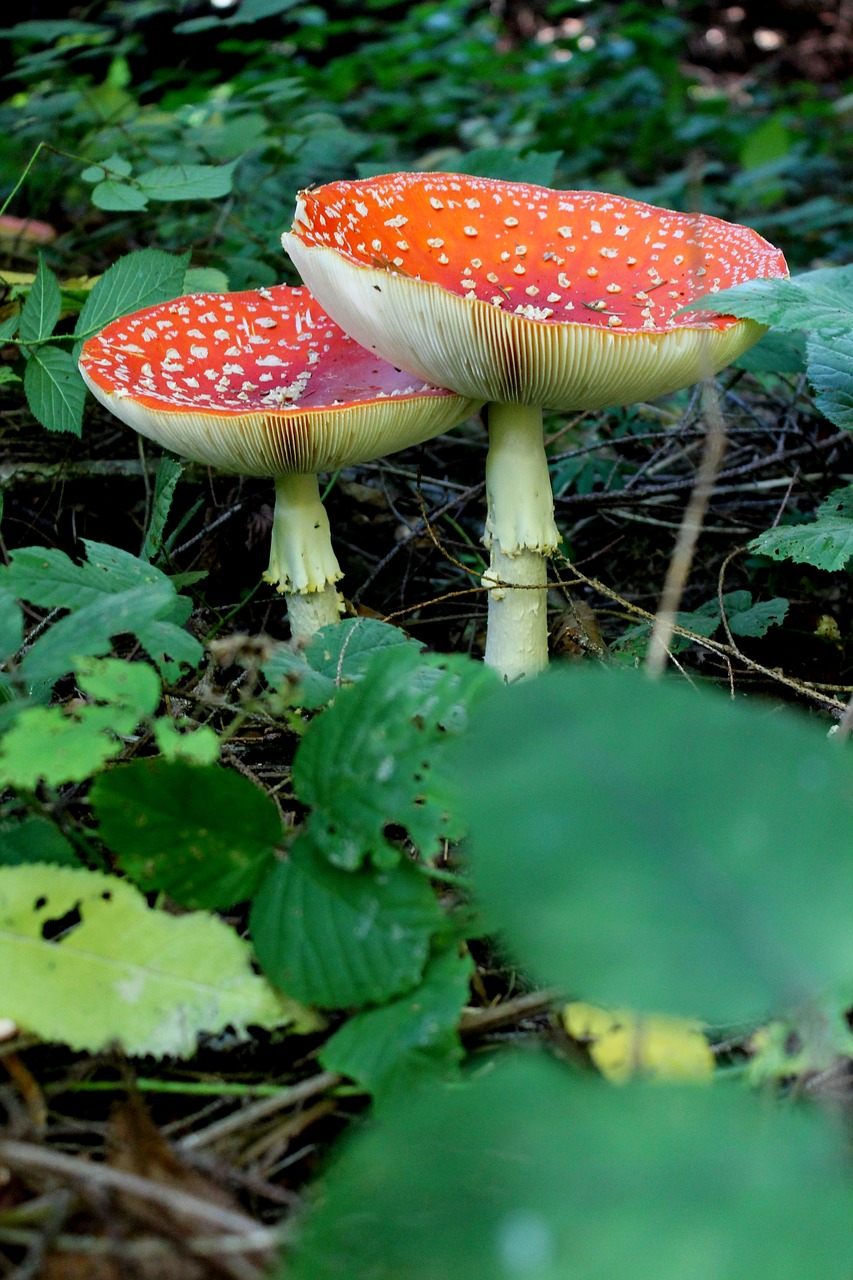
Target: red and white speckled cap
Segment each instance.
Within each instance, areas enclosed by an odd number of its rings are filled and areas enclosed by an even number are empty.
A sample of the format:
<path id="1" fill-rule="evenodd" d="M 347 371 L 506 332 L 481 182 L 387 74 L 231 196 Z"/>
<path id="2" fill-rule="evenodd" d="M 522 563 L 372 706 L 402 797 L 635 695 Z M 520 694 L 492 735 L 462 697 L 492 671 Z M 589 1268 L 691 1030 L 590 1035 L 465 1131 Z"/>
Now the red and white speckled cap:
<path id="1" fill-rule="evenodd" d="M 254 291 L 186 296 L 118 319 L 84 343 L 80 359 L 80 371 L 93 394 L 122 421 L 168 449 L 225 470 L 259 476 L 308 474 L 370 460 L 421 442 L 455 426 L 477 407 L 476 403 L 396 368 L 345 335 L 304 288 L 276 287 Z"/>
<path id="2" fill-rule="evenodd" d="M 680 213 L 600 192 L 566 191 L 447 173 L 400 173 L 359 181 L 333 183 L 301 192 L 292 229 L 281 240 L 306 282 L 334 318 L 361 343 L 422 376 L 480 400 L 541 405 L 557 409 L 596 408 L 656 397 L 719 370 L 753 344 L 765 330 L 753 322 L 705 312 L 676 314 L 694 298 L 752 279 L 788 275 L 783 255 L 753 230 L 706 215 Z"/>

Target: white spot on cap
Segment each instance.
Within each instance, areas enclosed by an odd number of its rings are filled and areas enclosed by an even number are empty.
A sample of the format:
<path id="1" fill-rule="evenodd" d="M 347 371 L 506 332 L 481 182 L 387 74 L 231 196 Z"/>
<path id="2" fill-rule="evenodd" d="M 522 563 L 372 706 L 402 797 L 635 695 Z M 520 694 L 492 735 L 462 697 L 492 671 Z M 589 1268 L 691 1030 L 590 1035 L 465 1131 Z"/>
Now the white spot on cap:
<path id="1" fill-rule="evenodd" d="M 443 202 L 436 197 L 432 196 L 434 197 L 430 197 L 429 203 L 433 209 L 439 210 L 444 208 Z"/>
<path id="2" fill-rule="evenodd" d="M 471 226 L 465 226 L 463 229 L 464 234 L 469 237 L 476 237 L 478 234 L 478 228 Z"/>
<path id="3" fill-rule="evenodd" d="M 443 239 L 436 237 L 432 237 L 427 239 L 427 245 L 435 249 L 443 247 L 444 243 Z"/>

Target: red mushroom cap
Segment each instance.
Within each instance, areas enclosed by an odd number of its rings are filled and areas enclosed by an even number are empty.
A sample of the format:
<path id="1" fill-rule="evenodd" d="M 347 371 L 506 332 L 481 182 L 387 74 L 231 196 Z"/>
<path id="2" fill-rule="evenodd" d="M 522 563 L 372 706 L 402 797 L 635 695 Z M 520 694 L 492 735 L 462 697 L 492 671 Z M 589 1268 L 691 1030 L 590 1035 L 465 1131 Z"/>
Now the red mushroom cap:
<path id="1" fill-rule="evenodd" d="M 369 460 L 418 443 L 456 425 L 478 406 L 469 400 L 402 371 L 357 344 L 332 321 L 306 289 L 280 286 L 256 291 L 186 296 L 118 319 L 83 345 L 79 369 L 93 394 L 121 420 L 167 448 L 221 468 L 258 476 L 307 474 Z"/>
<path id="2" fill-rule="evenodd" d="M 706 312 L 676 314 L 694 298 L 754 278 L 788 275 L 783 255 L 754 231 L 707 215 L 683 214 L 602 192 L 571 192 L 456 174 L 405 173 L 317 187 L 301 194 L 292 231 L 282 240 L 306 281 L 332 315 L 362 343 L 432 379 L 481 398 L 562 408 L 592 408 L 656 396 L 720 369 L 765 332 L 752 322 Z"/>

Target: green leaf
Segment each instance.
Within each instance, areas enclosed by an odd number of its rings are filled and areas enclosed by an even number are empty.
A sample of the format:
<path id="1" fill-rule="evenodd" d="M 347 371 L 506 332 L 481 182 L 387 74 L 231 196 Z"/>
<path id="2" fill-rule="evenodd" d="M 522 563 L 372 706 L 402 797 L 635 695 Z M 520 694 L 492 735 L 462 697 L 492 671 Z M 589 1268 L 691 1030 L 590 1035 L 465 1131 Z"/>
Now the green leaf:
<path id="1" fill-rule="evenodd" d="M 227 16 L 223 15 L 193 18 L 175 25 L 174 32 L 182 34 L 192 34 L 206 30 L 246 25 L 268 17 L 277 16 L 296 6 L 302 0 L 243 0 L 238 9 Z"/>
<path id="2" fill-rule="evenodd" d="M 251 897 L 272 867 L 275 848 L 282 838 L 281 820 L 275 803 L 248 778 L 216 765 L 198 767 L 181 760 L 146 758 L 123 765 L 96 779 L 91 792 L 91 803 L 99 825 L 99 836 L 118 858 L 120 866 L 144 891 L 161 890 L 186 907 L 226 908 Z"/>
<path id="3" fill-rule="evenodd" d="M 97 332 L 120 316 L 173 299 L 180 294 L 190 254 L 172 255 L 153 249 L 140 249 L 123 256 L 104 273 L 95 285 L 78 317 L 75 333 L 78 338 Z"/>
<path id="4" fill-rule="evenodd" d="M 806 371 L 806 352 L 805 335 L 800 331 L 785 332 L 771 329 L 758 343 L 733 362 L 734 366 L 755 373 L 796 374 Z"/>
<path id="5" fill-rule="evenodd" d="M 468 706 L 494 681 L 493 673 L 463 657 L 423 657 L 409 645 L 396 645 L 372 657 L 360 682 L 340 690 L 332 706 L 308 726 L 293 762 L 293 786 L 301 800 L 314 808 L 305 826 L 321 852 L 336 866 L 352 869 L 369 859 L 382 868 L 397 864 L 402 852 L 385 835 L 389 823 L 401 826 L 424 856 L 432 855 L 442 837 L 452 838 L 457 830 L 449 815 L 446 786 L 431 774 L 435 758 L 466 725 Z"/>
<path id="6" fill-rule="evenodd" d="M 189 268 L 185 274 L 182 292 L 188 294 L 203 292 L 223 293 L 229 291 L 229 280 L 225 272 L 217 268 L 208 267 Z"/>
<path id="7" fill-rule="evenodd" d="M 808 377 L 815 390 L 815 405 L 835 426 L 853 432 L 853 322 L 851 328 L 845 332 L 825 336 L 818 333 L 809 337 L 807 343 Z"/>
<path id="8" fill-rule="evenodd" d="M 110 37 L 113 33 L 109 27 L 96 24 L 66 19 L 38 20 L 23 21 L 11 27 L 0 29 L 0 38 L 23 39 L 46 43 L 71 36 Z"/>
<path id="9" fill-rule="evenodd" d="M 204 914 L 171 915 L 150 909 L 141 893 L 125 881 L 88 871 L 41 865 L 0 869 L 0 968 L 4 976 L 0 1014 L 46 1040 L 62 1041 L 75 1049 L 100 1052 L 117 1043 L 128 1054 L 187 1056 L 195 1051 L 198 1033 L 218 1031 L 228 1026 L 243 1035 L 250 1024 L 308 1029 L 312 1020 L 293 1002 L 276 996 L 267 983 L 252 973 L 249 948 L 228 925 Z"/>
<path id="10" fill-rule="evenodd" d="M 556 167 L 562 156 L 562 151 L 546 152 L 530 151 L 522 155 L 510 147 L 486 147 L 475 149 L 461 156 L 454 164 L 455 171 L 476 176 L 502 179 L 506 181 L 523 182 L 544 186 L 554 186 Z"/>
<path id="11" fill-rule="evenodd" d="M 36 342 L 51 336 L 61 311 L 61 291 L 58 279 L 52 271 L 45 265 L 43 257 L 39 255 L 37 271 L 34 282 L 28 293 L 20 314 L 19 337 L 22 342 Z"/>
<path id="12" fill-rule="evenodd" d="M 853 326 L 853 265 L 841 267 L 823 268 L 789 279 L 759 279 L 708 295 L 689 304 L 689 311 L 709 310 L 723 314 L 731 314 L 788 330 L 843 332 Z"/>
<path id="13" fill-rule="evenodd" d="M 78 867 L 79 862 L 73 846 L 52 822 L 41 816 L 30 816 L 18 822 L 0 824 L 0 866 L 10 866 L 31 863 L 49 863 Z"/>
<path id="14" fill-rule="evenodd" d="M 15 336 L 18 328 L 19 320 L 19 314 L 15 313 L 0 321 L 0 342 L 4 342 L 9 339 Z"/>
<path id="15" fill-rule="evenodd" d="M 593 1003 L 731 1022 L 761 1017 L 786 1005 L 807 1001 L 829 984 L 849 983 L 853 972 L 853 939 L 847 906 L 853 895 L 853 861 L 839 857 L 853 824 L 850 758 L 827 741 L 824 727 L 794 713 L 731 702 L 720 694 L 672 683 L 653 684 L 635 672 L 553 671 L 534 682 L 502 691 L 475 711 L 471 730 L 444 761 L 454 772 L 458 807 L 470 828 L 473 880 L 492 923 L 503 932 L 513 954 L 539 978 Z"/>
<path id="16" fill-rule="evenodd" d="M 286 683 L 290 685 L 289 703 L 311 709 L 319 708 L 329 702 L 342 684 L 355 682 L 363 677 L 371 659 L 375 654 L 402 647 L 418 654 L 423 653 L 423 646 L 392 625 L 368 618 L 354 618 L 323 628 L 314 635 L 302 651 L 296 653 L 289 644 L 276 645 L 271 655 L 262 666 L 263 675 L 277 689 Z"/>
<path id="17" fill-rule="evenodd" d="M 22 612 L 13 595 L 10 591 L 0 588 L 0 661 L 17 652 L 23 642 L 23 617 Z"/>
<path id="18" fill-rule="evenodd" d="M 107 654 L 111 648 L 113 637 L 127 633 L 134 634 L 163 674 L 168 677 L 173 669 L 166 655 L 176 662 L 195 666 L 204 654 L 200 643 L 179 627 L 162 620 L 162 615 L 170 611 L 174 601 L 174 592 L 169 583 L 164 582 L 106 595 L 54 623 L 26 653 L 21 663 L 21 674 L 31 684 L 52 684 L 75 665 L 79 658 Z"/>
<path id="19" fill-rule="evenodd" d="M 35 683 L 53 681 L 70 669 L 77 657 L 107 653 L 113 636 L 132 631 L 166 677 L 176 674 L 176 664 L 197 665 L 204 653 L 199 642 L 181 627 L 191 608 L 191 601 L 179 596 L 169 578 L 150 564 L 116 547 L 83 539 L 89 563 L 77 565 L 58 549 L 21 548 L 11 553 L 11 566 L 0 567 L 0 589 L 44 608 L 69 608 L 75 612 L 53 625 L 27 652 L 21 667 L 26 678 Z"/>
<path id="20" fill-rule="evenodd" d="M 771 627 L 781 624 L 786 616 L 789 604 L 786 598 L 774 598 L 768 601 L 753 603 L 750 592 L 735 592 L 723 597 L 724 602 L 729 601 L 727 605 L 727 620 L 733 635 L 755 638 L 764 636 Z M 732 597 L 744 597 L 737 603 Z"/>
<path id="21" fill-rule="evenodd" d="M 564 1067 L 539 1057 L 519 1055 L 481 1070 L 468 1085 L 400 1092 L 350 1140 L 328 1173 L 293 1254 L 286 1258 L 272 1280 L 400 1280 L 614 1280 L 625 1276 L 635 1280 L 717 1280 L 746 1274 L 776 1280 L 844 1280 L 853 1266 L 849 1224 L 853 1203 L 842 1134 L 829 1116 L 771 1106 L 733 1087 L 697 1089 L 629 1086 L 619 1089 L 568 1073 Z"/>
<path id="22" fill-rule="evenodd" d="M 350 1077 L 373 1093 L 386 1093 L 393 1089 L 407 1088 L 425 1077 L 447 1077 L 462 1059 L 462 1049 L 457 1029 L 461 1012 L 469 997 L 469 984 L 473 967 L 470 957 L 453 948 L 438 953 L 427 965 L 421 982 L 414 990 L 382 1007 L 357 1014 L 349 1019 L 323 1046 L 319 1059 L 325 1069 Z"/>
<path id="23" fill-rule="evenodd" d="M 105 211 L 114 212 L 135 212 L 145 210 L 148 204 L 148 198 L 137 186 L 133 186 L 111 179 L 107 179 L 94 187 L 91 193 L 92 204 Z"/>
<path id="24" fill-rule="evenodd" d="M 49 708 L 26 706 L 19 712 L 12 726 L 0 740 L 0 783 L 32 791 L 41 781 L 55 786 L 87 779 L 124 748 L 120 738 L 133 732 L 142 720 L 152 715 L 160 701 L 161 683 L 156 672 L 146 663 L 91 659 L 77 666 L 77 682 L 83 692 L 106 706 L 77 705 Z"/>
<path id="25" fill-rule="evenodd" d="M 70 354 L 56 346 L 45 345 L 33 349 L 25 367 L 24 388 L 29 408 L 38 421 L 50 431 L 71 433 L 77 436 L 81 435 L 86 389 L 75 363 Z"/>
<path id="26" fill-rule="evenodd" d="M 132 163 L 122 156 L 114 152 L 100 164 L 93 165 L 85 169 L 80 176 L 83 181 L 90 184 L 102 182 L 111 177 L 129 177 L 132 172 Z"/>
<path id="27" fill-rule="evenodd" d="M 837 571 L 845 568 L 853 555 L 853 488 L 847 487 L 833 493 L 818 509 L 815 520 L 809 523 L 779 527 L 764 532 L 748 545 L 751 550 L 778 560 L 788 559 L 830 571 Z"/>
<path id="28" fill-rule="evenodd" d="M 170 512 L 175 490 L 184 468 L 182 463 L 168 455 L 164 455 L 159 462 L 156 476 L 149 524 L 139 559 L 151 561 L 162 549 L 164 528 Z"/>
<path id="29" fill-rule="evenodd" d="M 139 188 L 146 197 L 163 202 L 190 199 L 213 199 L 229 194 L 231 190 L 233 172 L 238 160 L 219 165 L 191 164 L 162 166 L 142 172 L 138 176 Z"/>
<path id="30" fill-rule="evenodd" d="M 431 937 L 445 927 L 444 917 L 428 881 L 407 862 L 382 873 L 374 871 L 344 872 L 328 865 L 304 835 L 295 841 L 286 861 L 278 863 L 257 894 L 250 917 L 251 935 L 260 964 L 272 983 L 307 1003 L 323 1008 L 344 1008 L 382 1002 L 412 988 L 419 981 L 427 958 Z"/>
<path id="31" fill-rule="evenodd" d="M 187 732 L 181 732 L 179 726 L 182 722 L 177 723 L 167 716 L 163 716 L 154 721 L 152 727 L 156 744 L 159 752 L 167 760 L 181 760 L 196 766 L 213 765 L 220 759 L 220 741 L 215 731 L 209 726 L 187 726 Z"/>

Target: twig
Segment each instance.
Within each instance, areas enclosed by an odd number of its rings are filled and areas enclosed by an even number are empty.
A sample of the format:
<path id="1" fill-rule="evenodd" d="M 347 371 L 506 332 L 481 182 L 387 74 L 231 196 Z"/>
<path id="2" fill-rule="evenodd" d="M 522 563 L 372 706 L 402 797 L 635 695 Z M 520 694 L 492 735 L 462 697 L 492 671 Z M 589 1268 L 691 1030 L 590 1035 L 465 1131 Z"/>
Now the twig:
<path id="1" fill-rule="evenodd" d="M 217 1141 L 223 1137 L 236 1132 L 287 1107 L 295 1105 L 338 1086 L 343 1080 L 337 1073 L 323 1072 L 287 1089 L 283 1089 L 276 1097 L 263 1098 L 240 1109 L 196 1132 L 186 1135 L 177 1145 L 180 1150 L 197 1149 Z"/>
<path id="2" fill-rule="evenodd" d="M 40 1146 L 14 1140 L 0 1139 L 0 1162 L 12 1168 L 39 1172 L 107 1190 L 118 1192 L 160 1205 L 177 1215 L 208 1223 L 226 1233 L 255 1236 L 259 1225 L 251 1218 L 181 1190 L 173 1185 L 166 1185 L 104 1164 L 78 1158 Z M 276 1237 L 270 1232 L 270 1243 Z"/>
<path id="3" fill-rule="evenodd" d="M 715 384 L 707 379 L 702 388 L 702 406 L 708 430 L 700 464 L 691 496 L 685 509 L 675 547 L 669 563 L 659 606 L 644 665 L 647 674 L 654 679 L 663 673 L 669 653 L 676 616 L 692 565 L 696 546 L 713 489 L 726 448 L 726 432 Z"/>
<path id="4" fill-rule="evenodd" d="M 547 1012 L 561 997 L 557 989 L 545 989 L 539 991 L 523 994 L 495 1005 L 482 1008 L 468 1008 L 462 1011 L 459 1024 L 459 1031 L 462 1036 L 471 1036 L 485 1034 L 504 1026 L 514 1024 L 523 1019 Z"/>

